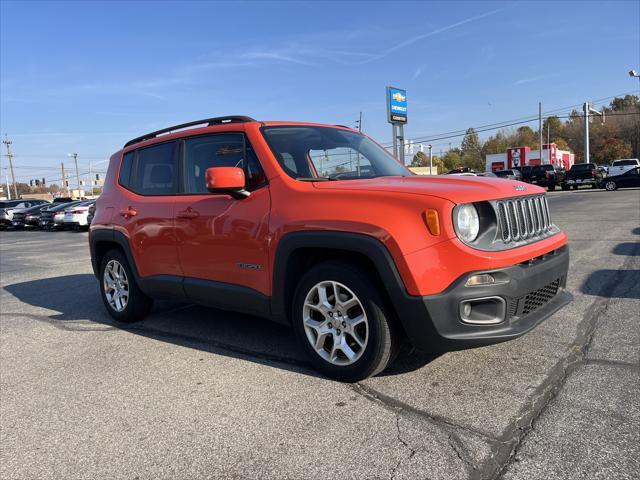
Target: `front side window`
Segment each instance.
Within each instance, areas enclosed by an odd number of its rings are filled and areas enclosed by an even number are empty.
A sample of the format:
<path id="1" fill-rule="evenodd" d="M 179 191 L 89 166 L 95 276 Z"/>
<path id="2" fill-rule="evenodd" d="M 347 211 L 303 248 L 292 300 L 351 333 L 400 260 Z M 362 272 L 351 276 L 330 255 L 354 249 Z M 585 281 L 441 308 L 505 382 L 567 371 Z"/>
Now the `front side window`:
<path id="1" fill-rule="evenodd" d="M 247 143 L 246 146 L 243 134 L 218 134 L 213 135 L 189 138 L 185 142 L 185 181 L 186 193 L 208 193 L 206 186 L 205 173 L 208 168 L 217 167 L 233 167 L 244 168 L 244 157 L 246 151 L 247 161 L 245 171 L 247 179 L 247 188 L 251 190 L 263 185 L 266 180 L 260 164 L 253 151 Z"/>
<path id="2" fill-rule="evenodd" d="M 412 174 L 384 149 L 364 135 L 358 133 L 331 127 L 299 126 L 263 127 L 263 134 L 284 171 L 290 176 L 297 179 L 342 180 L 388 176 L 407 176 Z"/>
<path id="3" fill-rule="evenodd" d="M 177 193 L 178 189 L 178 175 L 176 150 L 177 142 L 169 142 L 141 149 L 137 151 L 138 156 L 135 169 L 135 173 L 130 182 L 131 189 L 138 193 L 145 195 L 164 195 Z"/>

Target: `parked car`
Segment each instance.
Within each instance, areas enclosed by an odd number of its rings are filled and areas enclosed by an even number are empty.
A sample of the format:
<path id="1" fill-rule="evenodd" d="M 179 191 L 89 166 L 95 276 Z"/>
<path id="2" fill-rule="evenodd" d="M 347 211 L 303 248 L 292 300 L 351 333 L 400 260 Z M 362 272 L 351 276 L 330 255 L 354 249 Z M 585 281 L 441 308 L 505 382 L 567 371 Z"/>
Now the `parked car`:
<path id="1" fill-rule="evenodd" d="M 621 188 L 636 187 L 640 187 L 640 167 L 636 167 L 630 170 L 628 170 L 621 175 L 613 176 L 609 176 L 603 180 L 602 185 L 606 190 L 612 191 Z"/>
<path id="2" fill-rule="evenodd" d="M 80 203 L 65 209 L 64 211 L 63 224 L 65 228 L 76 228 L 76 229 L 88 227 L 88 222 L 87 220 L 89 208 L 96 203 L 92 200 Z"/>
<path id="3" fill-rule="evenodd" d="M 346 127 L 290 122 L 259 122 L 247 117 L 220 117 L 178 125 L 133 139 L 111 157 L 103 192 L 98 201 L 89 236 L 92 265 L 106 310 L 118 322 L 140 321 L 150 310 L 154 298 L 170 298 L 263 316 L 291 326 L 314 366 L 328 376 L 351 383 L 383 371 L 406 338 L 418 349 L 429 350 L 496 343 L 523 335 L 571 300 L 565 290 L 569 261 L 567 237 L 551 220 L 544 189 L 498 179 L 457 176 L 428 178 L 412 174 L 382 147 L 362 133 Z"/>
<path id="4" fill-rule="evenodd" d="M 640 166 L 640 159 L 624 159 L 614 160 L 611 165 L 608 169 L 608 176 L 617 176 L 622 174 L 629 170 L 634 168 Z"/>
<path id="5" fill-rule="evenodd" d="M 550 164 L 546 164 L 544 165 L 537 165 L 532 167 L 531 172 L 530 183 L 543 187 L 547 187 L 549 191 L 554 191 L 556 186 L 560 186 L 565 182 L 566 174 L 564 168 Z"/>
<path id="6" fill-rule="evenodd" d="M 93 204 L 89 206 L 87 217 L 87 226 L 90 226 L 93 220 L 95 213 L 96 205 L 95 201 Z"/>
<path id="7" fill-rule="evenodd" d="M 44 200 L 39 200 L 36 199 L 32 200 L 12 200 L 0 201 L 0 229 L 5 229 L 12 225 L 14 211 L 32 207 L 33 206 L 48 203 Z"/>
<path id="8" fill-rule="evenodd" d="M 609 165 L 599 165 L 598 167 L 597 165 L 597 170 L 601 172 L 603 176 L 604 177 L 608 175 L 608 173 Z"/>
<path id="9" fill-rule="evenodd" d="M 447 172 L 447 175 L 476 175 L 475 171 L 469 167 L 459 167 L 451 170 Z"/>
<path id="10" fill-rule="evenodd" d="M 28 208 L 17 210 L 13 212 L 12 224 L 13 228 L 20 228 L 37 226 L 37 222 L 34 226 L 33 217 L 35 215 L 39 215 L 40 210 L 47 207 L 51 205 L 51 204 L 47 202 L 42 204 L 36 205 Z"/>
<path id="11" fill-rule="evenodd" d="M 480 172 L 476 173 L 476 176 L 487 177 L 493 178 L 497 178 L 497 175 L 493 172 Z"/>
<path id="12" fill-rule="evenodd" d="M 591 185 L 592 188 L 596 188 L 600 183 L 603 177 L 603 175 L 596 164 L 592 163 L 580 163 L 578 164 L 574 164 L 566 173 L 566 177 L 565 182 L 562 186 L 563 190 L 567 190 L 570 188 L 576 189 L 582 185 Z"/>
<path id="13" fill-rule="evenodd" d="M 52 205 L 51 207 L 41 212 L 39 223 L 40 228 L 45 229 L 54 229 L 63 227 L 64 217 L 64 210 L 69 207 L 73 206 L 82 202 L 83 201 L 75 201 L 73 202 L 61 203 L 56 205 Z"/>
<path id="14" fill-rule="evenodd" d="M 517 169 L 511 169 L 509 170 L 498 170 L 493 173 L 497 176 L 497 177 L 512 180 L 520 180 L 521 178 L 521 174 L 519 170 Z"/>
<path id="15" fill-rule="evenodd" d="M 513 167 L 512 166 L 512 170 L 517 171 L 520 173 L 520 177 L 522 177 L 518 180 L 528 183 L 531 183 L 531 178 L 533 166 L 531 166 L 525 165 L 527 166 Z"/>
<path id="16" fill-rule="evenodd" d="M 30 213 L 26 215 L 25 220 L 25 227 L 33 227 L 40 228 L 39 222 L 43 211 L 45 211 L 53 206 L 55 204 L 46 204 L 40 207 L 42 208 L 33 209 Z"/>

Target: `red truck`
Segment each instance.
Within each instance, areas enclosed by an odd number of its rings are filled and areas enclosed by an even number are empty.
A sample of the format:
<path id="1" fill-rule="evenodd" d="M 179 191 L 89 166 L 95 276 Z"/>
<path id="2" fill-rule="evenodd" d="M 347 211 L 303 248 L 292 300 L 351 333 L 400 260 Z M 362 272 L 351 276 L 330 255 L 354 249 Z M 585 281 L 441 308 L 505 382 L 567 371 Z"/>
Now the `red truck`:
<path id="1" fill-rule="evenodd" d="M 552 221 L 543 188 L 495 178 L 454 176 L 422 177 L 414 175 L 368 136 L 346 127 L 295 122 L 263 122 L 240 116 L 213 118 L 174 126 L 133 139 L 111 157 L 102 195 L 97 202 L 89 237 L 92 263 L 106 309 L 119 322 L 133 322 L 148 314 L 154 298 L 171 298 L 260 316 L 291 326 L 316 369 L 341 381 L 356 381 L 381 372 L 393 360 L 402 342 L 433 351 L 491 344 L 523 335 L 571 300 L 565 289 L 569 260 L 567 237 Z"/>

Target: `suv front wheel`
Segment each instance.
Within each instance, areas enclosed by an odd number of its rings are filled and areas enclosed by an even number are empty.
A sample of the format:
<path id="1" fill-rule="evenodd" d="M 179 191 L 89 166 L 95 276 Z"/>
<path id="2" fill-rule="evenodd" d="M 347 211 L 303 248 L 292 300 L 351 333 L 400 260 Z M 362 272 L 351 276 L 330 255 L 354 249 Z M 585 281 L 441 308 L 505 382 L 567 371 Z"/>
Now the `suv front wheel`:
<path id="1" fill-rule="evenodd" d="M 398 332 L 378 288 L 367 279 L 368 275 L 350 264 L 338 262 L 326 262 L 315 267 L 305 274 L 299 283 L 294 297 L 293 314 L 293 325 L 299 342 L 310 357 L 315 368 L 328 376 L 341 381 L 355 382 L 374 375 L 384 370 L 394 357 L 398 346 Z"/>
<path id="2" fill-rule="evenodd" d="M 154 301 L 143 293 L 137 285 L 130 266 L 124 254 L 119 250 L 114 249 L 107 252 L 102 260 L 100 270 L 100 286 L 102 299 L 109 314 L 119 322 L 129 323 L 140 320 L 148 314 Z"/>

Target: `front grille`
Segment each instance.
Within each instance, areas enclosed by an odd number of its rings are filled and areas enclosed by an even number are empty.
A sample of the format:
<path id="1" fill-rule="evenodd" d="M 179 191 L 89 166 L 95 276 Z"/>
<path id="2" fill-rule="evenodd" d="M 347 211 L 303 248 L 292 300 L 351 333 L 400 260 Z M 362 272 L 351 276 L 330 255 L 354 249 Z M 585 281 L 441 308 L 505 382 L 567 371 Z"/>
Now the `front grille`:
<path id="1" fill-rule="evenodd" d="M 520 297 L 509 299 L 508 303 L 507 318 L 510 319 L 516 317 L 520 318 L 530 314 L 542 307 L 552 300 L 558 292 L 562 279 L 558 278 L 545 286 Z"/>
<path id="2" fill-rule="evenodd" d="M 504 243 L 508 243 L 521 241 L 525 241 L 531 238 L 543 235 L 551 229 L 552 225 L 550 218 L 547 200 L 544 195 L 540 195 L 504 200 L 500 200 L 496 202 L 498 219 L 498 225 L 500 229 L 500 236 Z"/>
<path id="3" fill-rule="evenodd" d="M 543 287 L 524 296 L 524 305 L 522 311 L 522 317 L 529 314 L 548 303 L 557 293 L 560 285 L 560 279 L 556 279 L 556 280 Z"/>

